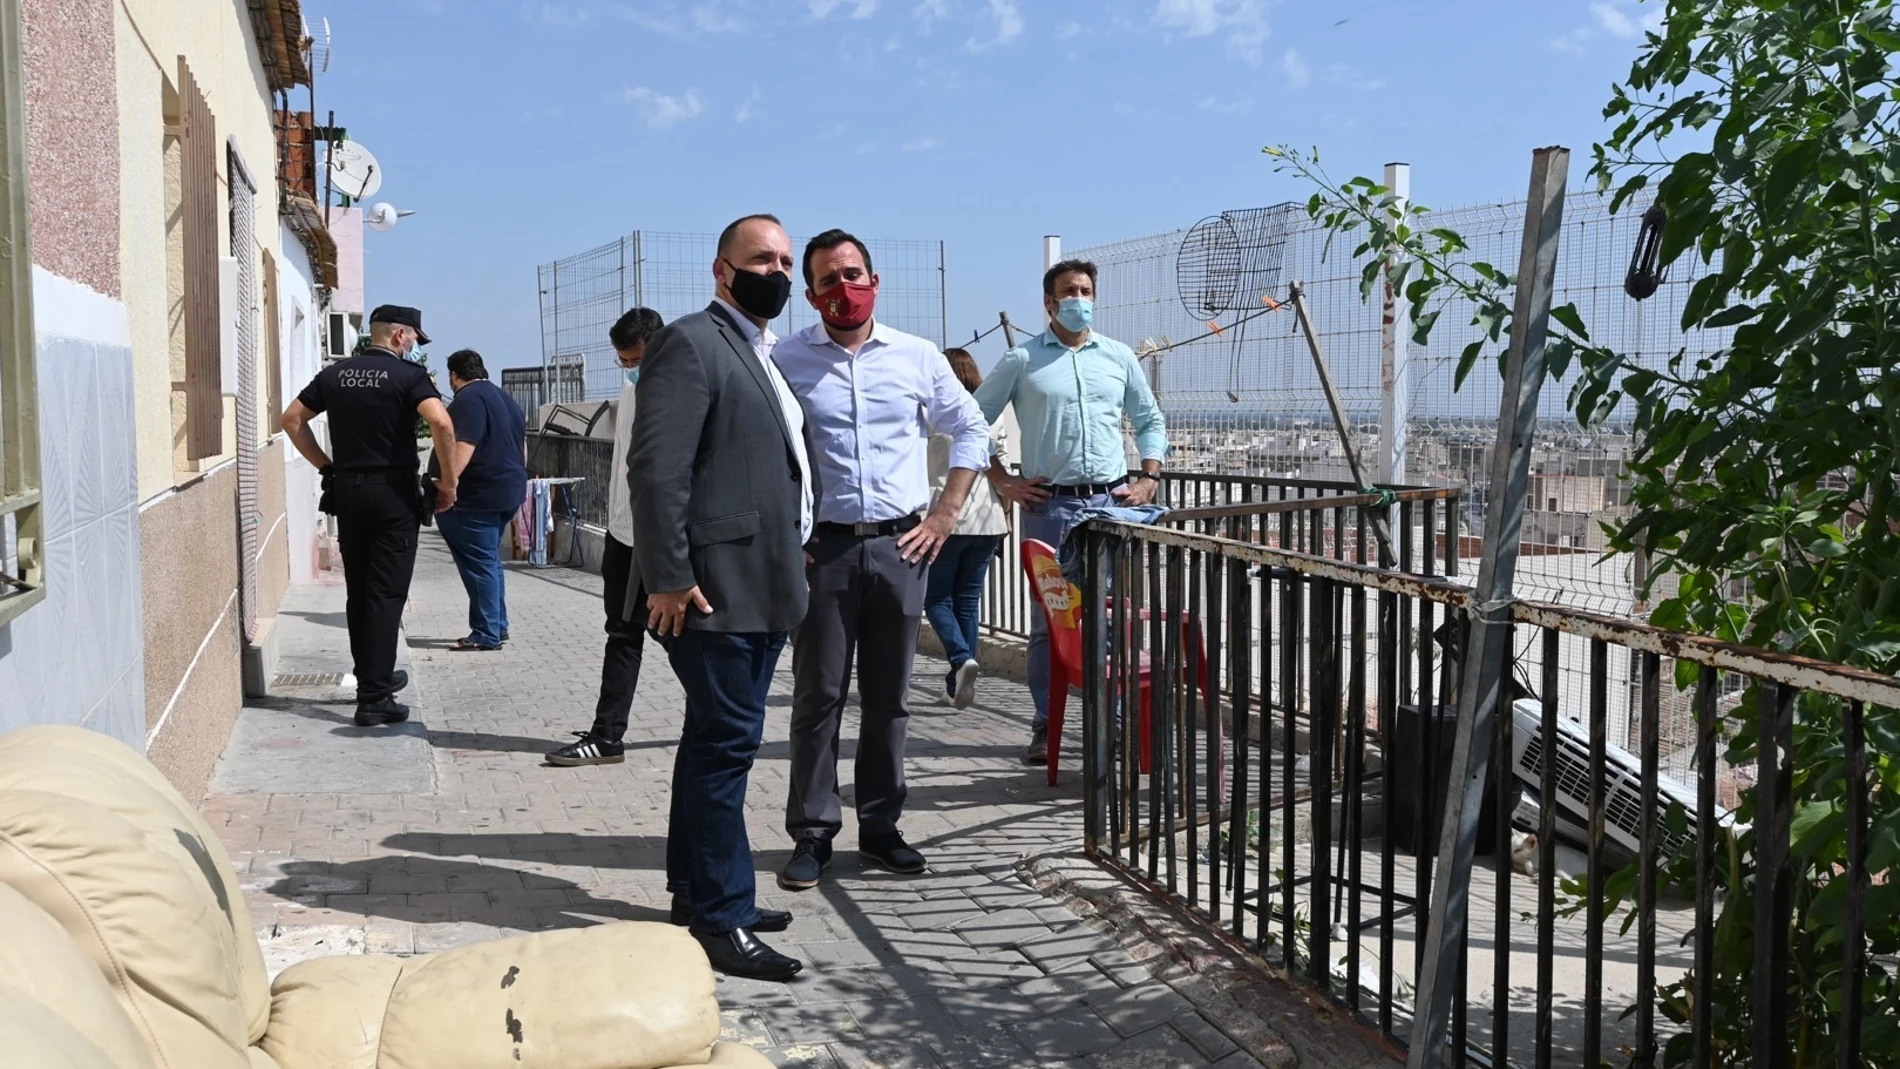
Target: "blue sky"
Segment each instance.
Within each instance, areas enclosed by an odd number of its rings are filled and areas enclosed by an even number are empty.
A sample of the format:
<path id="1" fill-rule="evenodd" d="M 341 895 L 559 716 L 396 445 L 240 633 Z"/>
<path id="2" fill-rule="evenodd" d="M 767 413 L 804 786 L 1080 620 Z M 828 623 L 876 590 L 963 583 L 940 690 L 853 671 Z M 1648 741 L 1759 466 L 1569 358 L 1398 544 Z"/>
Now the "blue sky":
<path id="1" fill-rule="evenodd" d="M 1622 0 L 1331 0 L 631 0 L 338 0 L 305 4 L 313 28 L 326 16 L 333 32 L 331 67 L 318 79 L 317 104 L 381 159 L 387 181 L 377 198 L 417 212 L 392 233 L 367 235 L 368 301 L 420 305 L 437 348 L 477 347 L 495 368 L 540 362 L 535 266 L 635 230 L 714 231 L 739 213 L 775 211 L 795 234 L 841 225 L 865 237 L 945 240 L 951 338 L 967 338 L 1005 309 L 1026 320 L 1039 308 L 1040 236 L 1055 232 L 1070 249 L 1189 225 L 1219 211 L 1305 198 L 1311 191 L 1273 172 L 1262 145 L 1318 147 L 1335 178 L 1377 173 L 1391 159 L 1413 164 L 1413 197 L 1435 208 L 1522 197 L 1533 146 L 1564 143 L 1575 151 L 1580 181 L 1610 84 L 1625 73 L 1657 4 Z M 985 365 L 1001 350 L 992 339 L 978 353 Z"/>

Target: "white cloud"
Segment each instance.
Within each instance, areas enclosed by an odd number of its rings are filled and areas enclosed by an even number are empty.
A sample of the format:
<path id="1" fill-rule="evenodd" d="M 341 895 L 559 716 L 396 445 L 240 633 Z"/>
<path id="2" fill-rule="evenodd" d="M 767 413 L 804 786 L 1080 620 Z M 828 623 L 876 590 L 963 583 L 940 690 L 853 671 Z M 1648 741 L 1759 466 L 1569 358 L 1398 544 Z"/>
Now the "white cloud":
<path id="1" fill-rule="evenodd" d="M 759 104 L 763 102 L 763 95 L 758 88 L 754 87 L 749 96 L 735 110 L 735 121 L 742 124 L 760 116 Z"/>
<path id="2" fill-rule="evenodd" d="M 1156 24 L 1190 38 L 1219 36 L 1224 42 L 1229 53 L 1256 67 L 1260 62 L 1262 45 L 1269 35 L 1269 28 L 1260 0 L 1157 0 L 1153 18 Z"/>
<path id="3" fill-rule="evenodd" d="M 722 13 L 721 6 L 710 3 L 696 5 L 691 11 L 691 19 L 694 30 L 704 33 L 721 33 L 742 31 L 746 25 L 744 21 L 736 15 Z"/>
<path id="4" fill-rule="evenodd" d="M 988 0 L 987 11 L 995 26 L 995 34 L 987 40 L 972 38 L 966 42 L 966 49 L 972 52 L 981 52 L 993 48 L 1009 46 L 1022 35 L 1024 24 L 1017 3 L 1013 0 Z"/>
<path id="5" fill-rule="evenodd" d="M 1594 18 L 1594 24 L 1576 27 L 1554 38 L 1550 43 L 1553 49 L 1574 54 L 1584 54 L 1592 42 L 1604 37 L 1620 40 L 1633 40 L 1647 33 L 1659 32 L 1664 14 L 1658 5 L 1652 4 L 1645 8 L 1637 7 L 1642 0 L 1597 0 L 1589 5 Z"/>
<path id="6" fill-rule="evenodd" d="M 1056 36 L 1058 40 L 1069 40 L 1080 35 L 1084 32 L 1084 27 L 1077 21 L 1065 21 L 1057 27 Z"/>
<path id="7" fill-rule="evenodd" d="M 808 0 L 808 10 L 813 20 L 824 20 L 835 10 L 848 5 L 852 8 L 849 18 L 860 20 L 870 18 L 877 9 L 880 0 Z"/>
<path id="8" fill-rule="evenodd" d="M 690 89 L 682 96 L 665 95 L 647 87 L 624 87 L 622 94 L 625 101 L 637 109 L 649 127 L 656 129 L 664 129 L 683 121 L 695 118 L 703 112 L 703 105 L 696 88 Z"/>
<path id="9" fill-rule="evenodd" d="M 914 17 L 928 25 L 934 22 L 946 19 L 949 14 L 947 0 L 921 0 L 914 12 Z"/>
<path id="10" fill-rule="evenodd" d="M 1227 100 L 1210 95 L 1199 102 L 1199 108 L 1218 114 L 1229 115 L 1245 114 L 1253 109 L 1253 101 L 1250 97 Z"/>
<path id="11" fill-rule="evenodd" d="M 1597 2 L 1590 6 L 1597 18 L 1600 26 L 1607 32 L 1614 36 L 1628 38 L 1637 36 L 1638 30 L 1636 22 L 1612 3 Z"/>
<path id="12" fill-rule="evenodd" d="M 934 150 L 943 147 L 944 143 L 941 139 L 934 137 L 923 137 L 905 143 L 902 147 L 903 152 L 917 152 Z"/>
<path id="13" fill-rule="evenodd" d="M 1297 49 L 1287 49 L 1282 56 L 1282 67 L 1286 80 L 1286 89 L 1291 90 L 1299 90 L 1310 83 L 1312 74 L 1310 67 Z"/>

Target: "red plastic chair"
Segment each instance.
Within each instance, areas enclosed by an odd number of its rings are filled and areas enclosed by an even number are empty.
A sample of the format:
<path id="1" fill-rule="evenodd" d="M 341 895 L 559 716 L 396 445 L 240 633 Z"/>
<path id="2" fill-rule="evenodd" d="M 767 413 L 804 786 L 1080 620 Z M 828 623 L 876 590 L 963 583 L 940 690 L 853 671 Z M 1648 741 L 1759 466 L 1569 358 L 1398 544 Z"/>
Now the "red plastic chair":
<path id="1" fill-rule="evenodd" d="M 1049 638 L 1050 671 L 1048 701 L 1047 765 L 1048 785 L 1056 786 L 1058 778 L 1058 760 L 1067 699 L 1070 689 L 1083 681 L 1080 614 L 1082 607 L 1081 591 L 1064 576 L 1054 549 L 1041 541 L 1024 539 L 1021 548 L 1021 558 L 1029 586 L 1041 610 Z M 1148 652 L 1138 653 L 1139 711 L 1138 718 L 1140 770 L 1145 773 L 1151 772 L 1153 752 L 1151 725 L 1152 689 L 1152 665 Z M 1190 642 L 1199 651 L 1197 683 L 1205 703 L 1212 704 L 1204 644 L 1197 620 L 1184 613 L 1180 622 L 1183 644 Z M 1216 753 L 1224 792 L 1224 756 L 1216 742 Z M 1141 620 L 1152 619 L 1150 610 L 1140 610 Z"/>

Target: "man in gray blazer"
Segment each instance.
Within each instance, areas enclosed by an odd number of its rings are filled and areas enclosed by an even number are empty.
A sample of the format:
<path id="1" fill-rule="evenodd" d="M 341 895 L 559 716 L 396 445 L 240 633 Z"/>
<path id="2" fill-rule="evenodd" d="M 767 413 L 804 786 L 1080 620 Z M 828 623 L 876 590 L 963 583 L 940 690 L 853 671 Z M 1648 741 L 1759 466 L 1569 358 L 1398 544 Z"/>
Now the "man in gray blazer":
<path id="1" fill-rule="evenodd" d="M 639 417 L 628 457 L 636 566 L 628 587 L 644 583 L 649 629 L 666 650 L 687 697 L 673 780 L 666 871 L 676 919 L 685 919 L 715 968 L 730 975 L 781 981 L 799 972 L 803 964 L 768 947 L 753 933 L 785 929 L 790 914 L 756 909 L 753 861 L 744 814 L 748 776 L 761 740 L 768 686 L 788 634 L 805 616 L 808 598 L 803 550 L 812 528 L 811 479 L 802 410 L 769 356 L 776 339 L 766 324 L 780 314 L 789 296 L 795 261 L 790 239 L 772 215 L 739 218 L 722 232 L 713 268 L 717 298 L 706 310 L 679 318 L 651 339 L 635 392 Z"/>

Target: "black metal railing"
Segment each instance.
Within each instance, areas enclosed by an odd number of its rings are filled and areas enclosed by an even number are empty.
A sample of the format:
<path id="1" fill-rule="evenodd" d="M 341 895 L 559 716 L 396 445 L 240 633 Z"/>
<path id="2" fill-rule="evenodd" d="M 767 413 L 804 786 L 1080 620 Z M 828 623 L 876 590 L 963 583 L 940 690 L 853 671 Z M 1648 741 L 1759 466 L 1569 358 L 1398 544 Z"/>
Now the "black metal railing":
<path id="1" fill-rule="evenodd" d="M 1164 526 L 1224 535 L 1231 538 L 1347 560 L 1367 560 L 1360 547 L 1370 547 L 1373 561 L 1378 559 L 1368 507 L 1381 499 L 1345 482 L 1253 476 L 1165 472 L 1157 501 L 1173 510 L 1164 520 Z M 1399 570 L 1431 570 L 1448 559 L 1450 574 L 1457 574 L 1456 560 L 1461 542 L 1458 523 L 1462 489 L 1457 487 L 1409 487 L 1397 489 L 1392 514 Z M 987 632 L 1026 638 L 1035 611 L 1020 562 L 1020 509 L 1009 505 L 1012 523 L 998 564 L 989 572 L 982 607 L 982 625 Z"/>
<path id="2" fill-rule="evenodd" d="M 1083 674 L 1082 771 L 1087 851 L 1197 919 L 1211 937 L 1266 957 L 1402 1048 L 1424 953 L 1470 592 L 1442 572 L 1426 538 L 1415 573 L 1360 564 L 1379 551 L 1356 523 L 1342 559 L 1186 530 L 1096 522 L 1081 529 L 1081 663 L 1108 668 Z M 1789 756 L 1794 709 L 1837 708 L 1843 727 L 1848 862 L 1836 870 L 1844 939 L 1834 962 L 1853 985 L 1873 961 L 1864 934 L 1870 777 L 1862 710 L 1900 707 L 1900 680 L 1535 602 L 1514 603 L 1516 661 L 1503 688 L 1474 866 L 1449 1033 L 1454 1065 L 1600 1065 L 1614 1051 L 1635 1065 L 1659 1065 L 1664 1044 L 1688 1044 L 1693 1064 L 1789 1065 L 1791 817 L 1842 781 L 1793 777 Z M 1717 1000 L 1716 919 L 1724 866 L 1752 854 L 1773 893 L 1752 894 L 1752 987 L 1743 1006 Z M 1847 1065 L 1859 1065 L 1863 1007 L 1854 985 L 1828 1025 Z M 1740 724 L 1761 740 L 1751 761 L 1731 767 L 1717 738 Z M 1746 792 L 1763 816 L 1744 828 L 1730 814 Z M 1755 1021 L 1747 1050 L 1735 1050 L 1735 1020 Z"/>

